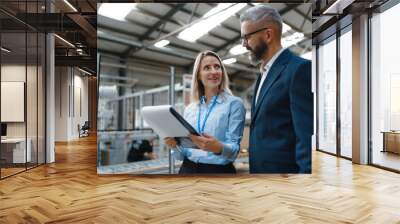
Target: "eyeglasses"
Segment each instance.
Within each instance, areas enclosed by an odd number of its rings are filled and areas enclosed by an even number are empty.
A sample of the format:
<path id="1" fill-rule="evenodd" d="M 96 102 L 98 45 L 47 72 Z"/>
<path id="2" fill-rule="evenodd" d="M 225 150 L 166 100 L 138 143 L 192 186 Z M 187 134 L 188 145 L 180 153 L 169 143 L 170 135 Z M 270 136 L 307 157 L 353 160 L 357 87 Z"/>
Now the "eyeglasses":
<path id="1" fill-rule="evenodd" d="M 255 31 L 251 32 L 247 34 L 245 34 L 242 36 L 241 37 L 241 41 L 242 43 L 247 42 L 250 36 L 254 34 L 264 30 L 269 29 L 268 27 L 264 27 L 264 28 L 259 29 Z"/>

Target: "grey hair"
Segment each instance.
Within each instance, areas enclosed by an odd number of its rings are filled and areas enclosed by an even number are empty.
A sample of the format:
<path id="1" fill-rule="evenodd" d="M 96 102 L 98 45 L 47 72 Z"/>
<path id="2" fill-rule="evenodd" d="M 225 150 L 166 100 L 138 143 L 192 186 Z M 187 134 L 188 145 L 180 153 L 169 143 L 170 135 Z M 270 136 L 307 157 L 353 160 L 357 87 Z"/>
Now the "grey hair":
<path id="1" fill-rule="evenodd" d="M 281 34 L 282 32 L 282 19 L 279 13 L 273 8 L 269 6 L 265 5 L 258 5 L 248 9 L 243 13 L 241 14 L 240 18 L 240 22 L 242 23 L 246 21 L 257 22 L 255 23 L 262 22 L 272 22 L 277 25 L 279 33 Z"/>

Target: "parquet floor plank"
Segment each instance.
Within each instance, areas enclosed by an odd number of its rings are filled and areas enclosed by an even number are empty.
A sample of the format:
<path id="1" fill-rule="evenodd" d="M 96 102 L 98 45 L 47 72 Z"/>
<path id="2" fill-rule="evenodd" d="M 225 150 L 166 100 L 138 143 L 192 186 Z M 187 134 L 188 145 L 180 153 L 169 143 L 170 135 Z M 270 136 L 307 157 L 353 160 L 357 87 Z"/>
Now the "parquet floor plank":
<path id="1" fill-rule="evenodd" d="M 313 175 L 249 175 L 227 176 L 187 176 L 183 177 L 159 175 L 153 176 L 131 176 L 127 175 L 111 176 L 98 176 L 96 172 L 96 138 L 92 136 L 81 140 L 56 145 L 56 163 L 42 166 L 0 181 L 0 223 L 145 223 L 311 223 L 400 223 L 400 175 L 372 167 L 353 164 L 349 161 L 318 152 L 313 152 Z"/>

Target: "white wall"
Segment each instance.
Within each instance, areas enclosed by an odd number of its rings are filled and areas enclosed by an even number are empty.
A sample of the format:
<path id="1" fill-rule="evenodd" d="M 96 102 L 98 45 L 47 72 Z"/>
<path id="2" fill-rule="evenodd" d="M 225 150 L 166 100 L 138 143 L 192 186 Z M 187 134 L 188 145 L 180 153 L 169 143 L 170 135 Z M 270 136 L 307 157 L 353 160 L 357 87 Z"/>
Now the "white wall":
<path id="1" fill-rule="evenodd" d="M 55 70 L 55 141 L 68 141 L 68 124 L 69 110 L 68 112 L 69 104 L 69 98 L 68 94 L 69 90 L 70 78 L 68 74 L 69 69 L 66 67 L 56 67 Z"/>
<path id="2" fill-rule="evenodd" d="M 32 161 L 36 162 L 36 158 L 39 158 L 39 163 L 44 163 L 45 143 L 44 136 L 45 132 L 44 128 L 45 124 L 44 115 L 44 92 L 45 94 L 42 69 L 43 68 L 34 66 L 22 64 L 3 64 L 1 67 L 1 82 L 24 82 L 26 86 L 26 106 L 24 102 L 20 112 L 25 113 L 26 111 L 26 120 L 19 122 L 7 122 L 7 137 L 12 138 L 24 138 L 26 135 L 31 145 L 30 146 L 32 154 Z M 1 107 L 2 112 L 13 113 L 12 108 L 8 107 Z M 2 94 L 2 98 L 8 96 Z M 40 155 L 37 157 L 37 153 Z"/>
<path id="3" fill-rule="evenodd" d="M 73 119 L 71 121 L 71 126 L 72 128 L 70 134 L 73 138 L 77 138 L 79 134 L 77 128 L 78 124 L 83 125 L 85 121 L 88 121 L 88 79 L 87 77 L 83 77 L 79 71 L 75 70 L 74 81 L 73 86 L 74 84 L 74 105 L 75 103 L 73 110 L 76 112 L 71 115 L 73 115 Z M 79 72 L 78 74 L 77 76 L 77 72 Z M 81 101 L 79 104 L 79 100 Z"/>
<path id="4" fill-rule="evenodd" d="M 25 65 L 20 65 L 16 64 L 12 65 L 10 64 L 8 65 L 2 65 L 1 68 L 1 81 L 7 81 L 14 82 L 12 81 L 24 82 L 26 83 L 25 77 L 26 75 L 26 68 L 29 74 L 33 69 L 34 68 L 31 66 L 25 67 Z M 10 137 L 25 137 L 25 130 L 26 122 L 8 122 L 7 125 L 7 136 Z M 33 96 L 33 93 L 32 93 L 27 92 L 27 96 Z M 7 108 L 1 108 L 1 110 L 7 110 Z M 29 119 L 27 120 L 30 120 L 30 116 Z"/>
<path id="5" fill-rule="evenodd" d="M 56 67 L 56 78 L 55 111 L 56 126 L 55 141 L 67 141 L 79 138 L 78 128 L 78 124 L 83 125 L 88 119 L 88 78 L 83 76 L 83 73 L 76 69 L 71 67 Z M 82 111 L 80 112 L 80 105 Z"/>
<path id="6" fill-rule="evenodd" d="M 25 65 L 20 65 L 14 64 L 16 65 L 2 65 L 1 68 L 1 81 L 12 81 L 25 82 L 26 69 Z M 25 137 L 25 122 L 12 122 L 7 124 L 7 136 L 10 137 Z M 7 108 L 1 108 L 1 110 L 7 110 Z M 28 71 L 32 68 L 28 67 Z"/>

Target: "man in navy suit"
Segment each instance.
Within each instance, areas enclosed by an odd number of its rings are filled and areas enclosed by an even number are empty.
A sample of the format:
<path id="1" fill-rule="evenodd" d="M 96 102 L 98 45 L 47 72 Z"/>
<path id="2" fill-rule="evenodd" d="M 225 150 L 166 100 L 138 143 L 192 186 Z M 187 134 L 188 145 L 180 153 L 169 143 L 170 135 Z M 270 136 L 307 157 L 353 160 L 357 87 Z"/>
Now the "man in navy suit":
<path id="1" fill-rule="evenodd" d="M 242 45 L 249 50 L 249 59 L 254 64 L 259 64 L 261 73 L 256 82 L 251 111 L 251 118 L 249 152 L 250 173 L 311 173 L 311 137 L 313 130 L 313 98 L 311 90 L 311 61 L 295 55 L 288 49 L 283 49 L 281 44 L 282 28 L 282 18 L 276 10 L 266 5 L 258 5 L 247 10 L 240 17 L 241 25 Z"/>

